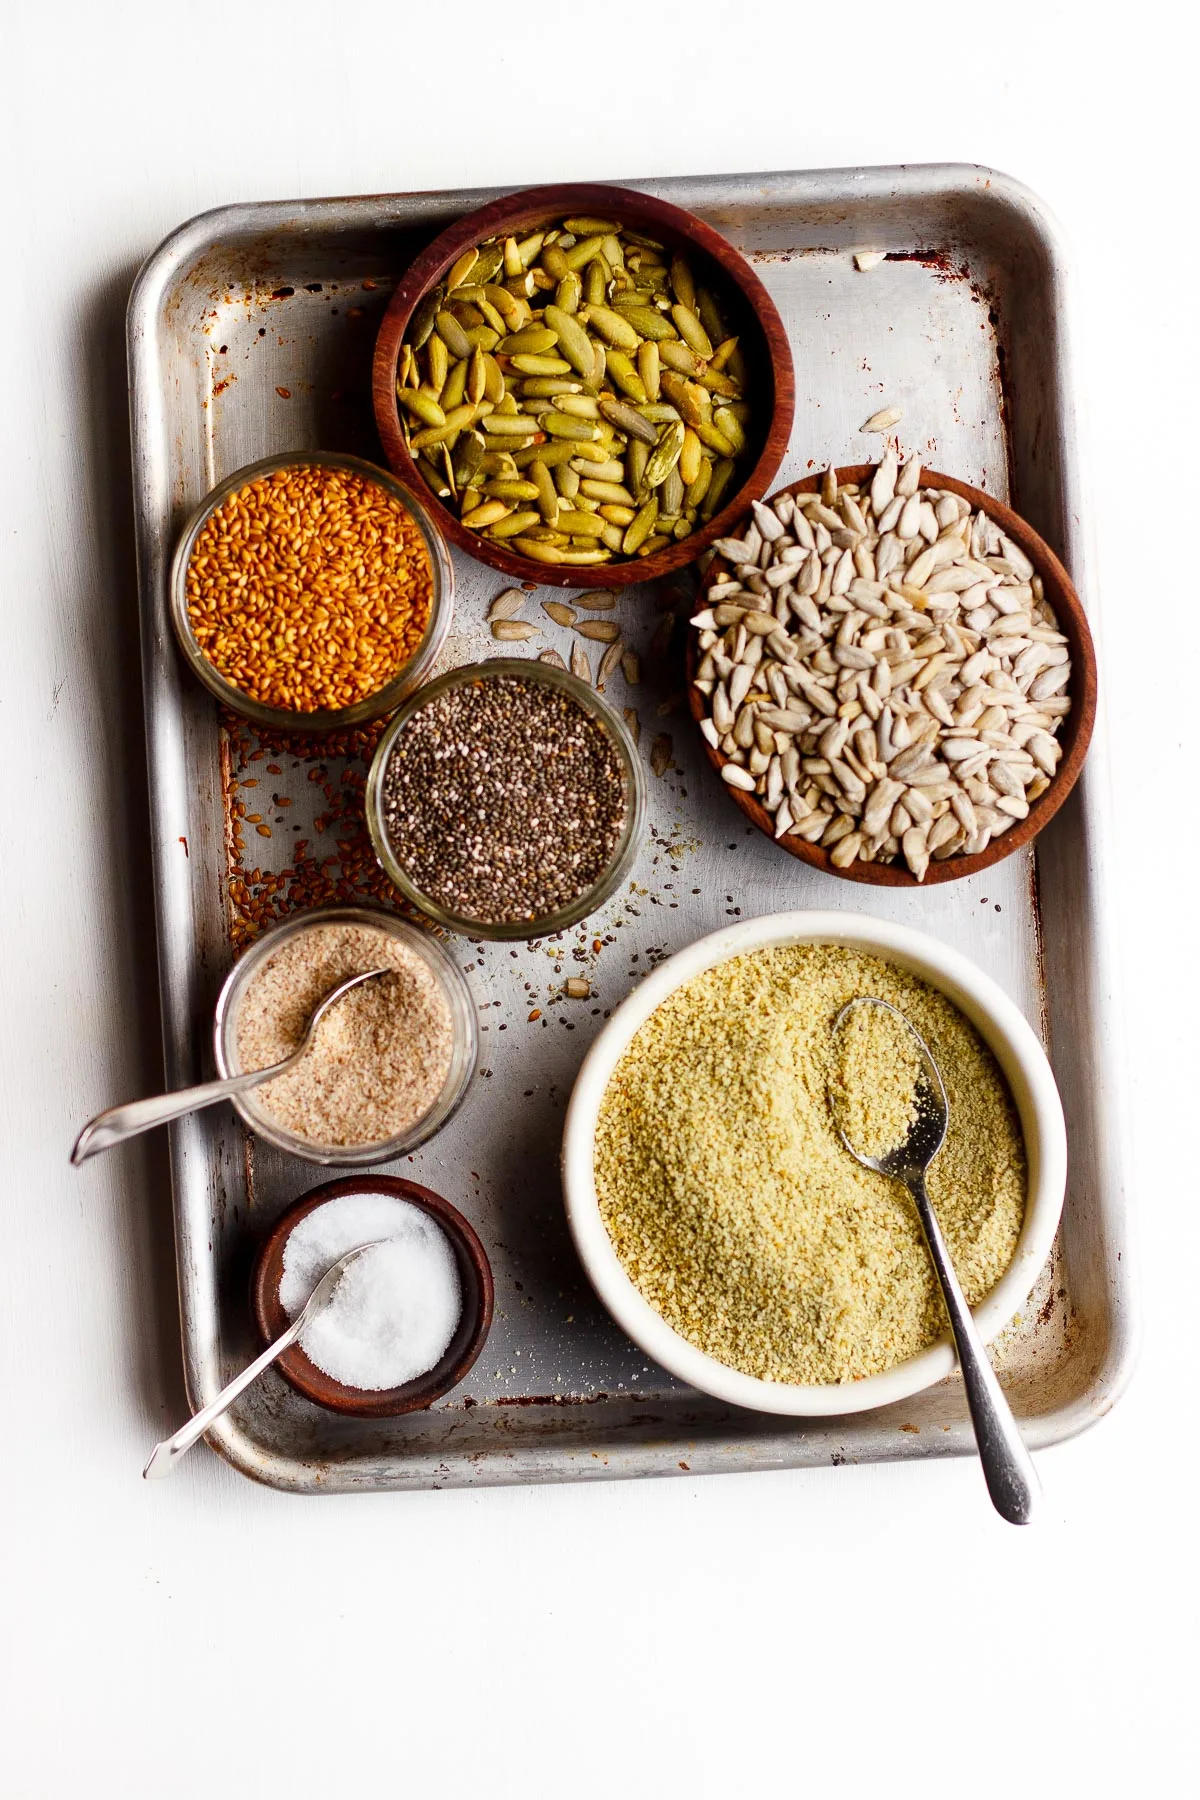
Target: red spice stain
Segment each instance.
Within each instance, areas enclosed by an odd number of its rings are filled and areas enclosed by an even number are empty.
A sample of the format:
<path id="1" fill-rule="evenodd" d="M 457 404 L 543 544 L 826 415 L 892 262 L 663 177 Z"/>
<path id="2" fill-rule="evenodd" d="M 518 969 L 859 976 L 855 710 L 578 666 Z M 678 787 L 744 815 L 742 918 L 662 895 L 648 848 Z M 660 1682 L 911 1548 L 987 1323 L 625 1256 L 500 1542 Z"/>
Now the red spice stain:
<path id="1" fill-rule="evenodd" d="M 185 857 L 190 858 L 190 854 L 187 837 L 182 835 L 177 840 L 183 845 L 185 852 Z"/>

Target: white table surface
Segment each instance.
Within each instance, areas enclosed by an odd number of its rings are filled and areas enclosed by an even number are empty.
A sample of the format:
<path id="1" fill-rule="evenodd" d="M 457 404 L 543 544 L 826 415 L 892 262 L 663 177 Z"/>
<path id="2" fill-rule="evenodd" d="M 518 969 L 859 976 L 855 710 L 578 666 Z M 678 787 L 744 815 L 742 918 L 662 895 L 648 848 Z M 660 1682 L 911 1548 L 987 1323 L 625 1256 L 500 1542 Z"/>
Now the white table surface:
<path id="1" fill-rule="evenodd" d="M 803 1793 L 813 1779 L 848 1792 L 1175 1796 L 1195 1779 L 1185 1742 L 1196 1682 L 1196 1170 L 1185 1158 L 1198 1117 L 1194 895 L 1199 691 L 1195 476 L 1173 461 L 1198 435 L 1194 99 L 1183 4 L 1091 9 L 1022 0 L 1005 8 L 686 6 L 279 5 L 221 8 L 10 4 L 0 125 L 4 193 L 0 722 L 10 778 L 3 814 L 3 1252 L 0 1262 L 3 1418 L 0 1791 L 14 1798 L 355 1793 L 544 1796 Z M 1110 898 L 1122 928 L 1144 1349 L 1131 1392 L 1089 1435 L 1041 1456 L 1048 1512 L 1025 1534 L 995 1520 L 971 1462 L 591 1486 L 304 1500 L 254 1488 L 201 1448 L 168 1485 L 139 1480 L 148 1445 L 183 1418 L 165 1151 L 157 1140 L 70 1171 L 65 1152 L 89 1112 L 156 1085 L 158 1046 L 122 338 L 123 305 L 137 264 L 177 222 L 220 201 L 491 183 L 946 159 L 991 163 L 1027 181 L 1057 210 L 1075 250 L 1078 354 L 1124 869 Z"/>

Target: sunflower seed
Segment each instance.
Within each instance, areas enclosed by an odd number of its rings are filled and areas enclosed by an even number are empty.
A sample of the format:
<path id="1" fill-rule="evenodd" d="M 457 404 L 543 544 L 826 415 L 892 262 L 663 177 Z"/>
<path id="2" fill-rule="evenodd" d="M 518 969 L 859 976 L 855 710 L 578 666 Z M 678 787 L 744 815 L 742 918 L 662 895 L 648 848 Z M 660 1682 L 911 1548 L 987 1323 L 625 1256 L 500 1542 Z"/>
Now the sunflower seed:
<path id="1" fill-rule="evenodd" d="M 578 635 L 597 642 L 610 643 L 618 638 L 620 629 L 616 621 L 602 620 L 585 620 L 575 624 L 574 628 Z"/>
<path id="2" fill-rule="evenodd" d="M 596 589 L 585 591 L 575 596 L 574 605 L 589 611 L 605 611 L 612 610 L 616 603 L 616 592 L 611 590 Z"/>
<path id="3" fill-rule="evenodd" d="M 496 596 L 490 604 L 487 615 L 487 622 L 491 623 L 500 620 L 511 620 L 517 617 L 530 596 L 520 589 L 508 589 Z"/>
<path id="4" fill-rule="evenodd" d="M 753 792 L 756 785 L 755 778 L 746 770 L 730 761 L 722 765 L 721 774 L 722 778 L 728 785 L 745 792 Z"/>
<path id="5" fill-rule="evenodd" d="M 873 414 L 860 428 L 861 433 L 885 433 L 901 420 L 903 413 L 901 409 L 893 407 L 889 407 Z"/>
<path id="6" fill-rule="evenodd" d="M 540 629 L 537 625 L 524 621 L 504 619 L 497 619 L 491 626 L 492 634 L 495 639 L 503 641 L 521 641 L 540 634 Z"/>
<path id="7" fill-rule="evenodd" d="M 542 601 L 543 609 L 552 620 L 561 626 L 568 627 L 576 623 L 577 615 L 573 608 L 561 602 L 553 601 Z"/>

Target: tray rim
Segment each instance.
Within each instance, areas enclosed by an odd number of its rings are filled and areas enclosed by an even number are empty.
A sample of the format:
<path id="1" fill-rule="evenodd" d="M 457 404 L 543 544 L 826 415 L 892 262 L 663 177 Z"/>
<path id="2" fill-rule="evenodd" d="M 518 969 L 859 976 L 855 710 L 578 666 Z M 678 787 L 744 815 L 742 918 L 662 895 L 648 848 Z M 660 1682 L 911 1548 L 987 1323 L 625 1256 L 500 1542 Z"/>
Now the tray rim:
<path id="1" fill-rule="evenodd" d="M 177 226 L 145 260 L 132 286 L 127 315 L 131 448 L 160 993 L 167 1080 L 183 1079 L 189 1029 L 173 1008 L 175 981 L 161 926 L 173 897 L 191 907 L 183 871 L 166 855 L 164 767 L 182 752 L 178 722 L 164 719 L 161 698 L 175 680 L 163 590 L 172 512 L 166 466 L 156 468 L 154 446 L 165 434 L 166 407 L 153 331 L 168 285 L 190 262 L 250 228 L 296 237 L 313 228 L 400 228 L 420 206 L 475 208 L 504 189 L 477 188 L 227 204 L 201 212 Z M 1061 229 L 1047 206 L 1023 182 L 980 164 L 934 163 L 650 178 L 617 182 L 668 197 L 699 182 L 755 184 L 765 193 L 786 184 L 792 204 L 835 202 L 839 193 L 876 201 L 936 201 L 957 196 L 1005 211 L 1045 257 L 1053 306 L 1054 364 L 1063 402 L 1060 475 L 1065 557 L 1097 638 L 1101 637 L 1091 576 L 1091 544 L 1075 430 L 1069 259 Z M 1092 1055 L 1100 1173 L 1093 1199 L 1107 1274 L 1107 1340 L 1085 1388 L 1069 1401 L 1022 1421 L 1028 1443 L 1036 1450 L 1076 1437 L 1108 1413 L 1134 1373 L 1141 1328 L 1127 1205 L 1128 1130 L 1121 1098 L 1125 1087 L 1113 927 L 1098 908 L 1091 920 L 1091 973 L 1109 1019 Z M 291 1492 L 364 1491 L 680 1474 L 676 1461 L 651 1444 L 625 1442 L 590 1467 L 553 1465 L 554 1439 L 486 1461 L 483 1471 L 467 1460 L 451 1466 L 430 1455 L 428 1468 L 402 1470 L 380 1479 L 334 1463 L 318 1478 L 301 1457 L 262 1453 L 227 1414 L 207 1440 L 235 1469 L 260 1483 Z M 687 1474 L 973 1453 L 969 1424 L 955 1423 L 934 1441 L 900 1437 L 884 1413 L 842 1420 L 793 1422 L 774 1436 L 755 1434 L 750 1456 L 733 1458 L 713 1446 L 695 1445 Z M 1085 843 L 1089 893 L 1102 889 L 1112 830 L 1106 711 L 1102 702 L 1088 763 L 1072 799 Z M 172 1195 L 185 1379 L 190 1404 L 200 1404 L 195 1345 L 189 1331 L 182 1246 L 181 1174 L 191 1149 L 186 1119 L 171 1129 Z"/>

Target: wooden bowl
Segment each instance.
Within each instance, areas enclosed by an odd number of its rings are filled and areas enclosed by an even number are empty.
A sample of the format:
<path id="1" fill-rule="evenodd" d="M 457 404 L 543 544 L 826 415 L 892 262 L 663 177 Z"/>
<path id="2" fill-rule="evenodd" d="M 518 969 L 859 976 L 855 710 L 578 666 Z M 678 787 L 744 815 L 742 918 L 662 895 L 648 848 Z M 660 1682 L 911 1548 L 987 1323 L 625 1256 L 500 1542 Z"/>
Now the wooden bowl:
<path id="1" fill-rule="evenodd" d="M 672 204 L 634 190 L 599 184 L 565 184 L 526 189 L 466 215 L 434 240 L 411 265 L 392 298 L 378 333 L 373 368 L 373 394 L 376 422 L 389 466 L 406 482 L 415 484 L 447 539 L 475 557 L 520 580 L 561 587 L 612 587 L 653 580 L 693 561 L 714 538 L 727 534 L 733 522 L 767 489 L 787 447 L 794 410 L 794 373 L 788 337 L 774 303 L 746 260 L 714 228 Z M 719 267 L 725 287 L 740 303 L 741 344 L 759 400 L 758 454 L 746 477 L 713 520 L 687 538 L 649 556 L 588 567 L 560 568 L 528 559 L 462 526 L 458 516 L 432 493 L 408 449 L 399 415 L 396 386 L 400 349 L 415 308 L 464 250 L 500 233 L 515 234 L 556 219 L 584 213 L 615 216 L 654 235 L 669 247 L 697 253 Z"/>
<path id="2" fill-rule="evenodd" d="M 345 1415 L 368 1418 L 393 1417 L 426 1407 L 462 1380 L 481 1351 L 491 1326 L 494 1302 L 493 1279 L 487 1255 L 473 1227 L 451 1204 L 429 1189 L 402 1178 L 361 1175 L 326 1183 L 299 1199 L 282 1214 L 259 1250 L 252 1279 L 252 1304 L 263 1343 L 273 1342 L 290 1322 L 278 1299 L 285 1244 L 292 1230 L 307 1214 L 326 1202 L 347 1194 L 380 1193 L 403 1199 L 428 1212 L 443 1229 L 454 1251 L 462 1283 L 463 1307 L 460 1323 L 443 1357 L 431 1370 L 396 1389 L 364 1390 L 341 1384 L 316 1367 L 297 1344 L 286 1350 L 274 1365 L 294 1389 L 315 1404 Z"/>
<path id="3" fill-rule="evenodd" d="M 904 863 L 864 863 L 857 860 L 844 869 L 833 865 L 830 850 L 789 835 L 775 841 L 773 819 L 755 796 L 721 783 L 724 790 L 753 824 L 788 853 L 831 875 L 867 884 L 896 887 L 917 887 L 961 879 L 987 869 L 1030 842 L 1054 817 L 1078 779 L 1091 738 L 1097 703 L 1096 657 L 1085 612 L 1064 565 L 1032 527 L 1003 503 L 978 488 L 932 470 L 922 470 L 922 485 L 950 490 L 990 516 L 1032 562 L 1070 648 L 1073 669 L 1069 690 L 1073 705 L 1059 737 L 1064 753 L 1048 789 L 1030 806 L 1029 814 L 977 854 L 930 861 L 924 882 L 919 884 Z M 687 649 L 688 702 L 697 726 L 705 715 L 704 698 L 693 685 L 699 656 L 696 631 L 689 631 Z M 870 463 L 837 469 L 837 481 L 866 484 L 877 466 Z M 822 478 L 820 474 L 802 478 L 779 492 L 793 494 L 817 492 Z M 705 576 L 697 606 L 725 566 L 715 557 Z M 702 738 L 709 760 L 718 772 L 729 759 Z M 736 537 L 751 523 L 746 515 L 724 535 Z"/>

